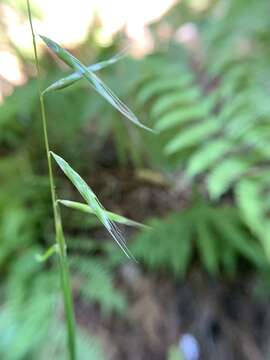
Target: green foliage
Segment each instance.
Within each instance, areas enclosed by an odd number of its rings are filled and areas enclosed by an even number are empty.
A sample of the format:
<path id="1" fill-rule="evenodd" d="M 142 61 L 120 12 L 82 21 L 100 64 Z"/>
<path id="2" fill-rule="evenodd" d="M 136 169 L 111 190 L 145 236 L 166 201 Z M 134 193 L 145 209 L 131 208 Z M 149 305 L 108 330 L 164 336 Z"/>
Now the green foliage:
<path id="1" fill-rule="evenodd" d="M 0 206 L 1 216 L 0 223 L 1 235 L 0 239 L 1 245 L 0 265 L 2 276 L 5 276 L 5 282 L 1 284 L 0 321 L 0 331 L 2 335 L 0 342 L 0 358 L 11 360 L 34 359 L 67 359 L 64 323 L 60 320 L 63 316 L 57 276 L 54 266 L 46 264 L 46 269 L 36 261 L 36 255 L 43 252 L 42 248 L 36 245 L 44 241 L 43 237 L 46 232 L 46 241 L 51 243 L 54 235 L 48 231 L 48 226 L 52 227 L 48 217 L 49 196 L 47 188 L 47 181 L 42 177 L 34 176 L 24 153 L 15 157 L 10 157 L 1 160 L 0 177 L 2 186 L 0 196 Z M 91 300 L 98 303 L 105 314 L 111 311 L 123 311 L 125 307 L 125 300 L 121 293 L 114 288 L 112 276 L 106 262 L 101 264 L 98 259 L 93 261 L 89 254 L 89 261 L 84 260 L 85 266 L 84 271 L 74 264 L 74 279 L 78 276 L 84 279 L 84 287 L 80 293 L 85 302 L 90 300 L 89 290 L 96 289 Z M 87 359 L 89 355 L 94 360 L 104 359 L 101 353 L 100 345 L 95 340 L 88 337 L 83 340 L 79 335 L 78 340 L 79 359 Z M 86 277 L 85 273 L 86 269 L 94 274 L 93 281 L 91 276 Z M 81 246 L 73 247 L 74 252 L 84 248 L 80 243 Z M 100 281 L 104 282 L 100 288 Z M 24 170 L 28 169 L 27 175 Z M 78 261 L 78 265 L 83 265 Z"/>
<path id="2" fill-rule="evenodd" d="M 137 104 L 150 113 L 152 126 L 161 132 L 158 140 L 155 144 L 147 142 L 148 146 L 146 150 L 147 156 L 153 160 L 153 153 L 158 154 L 154 162 L 165 169 L 183 169 L 192 184 L 200 184 L 202 178 L 211 200 L 217 201 L 229 191 L 233 191 L 236 204 L 239 208 L 243 219 L 254 235 L 260 239 L 268 257 L 270 253 L 268 231 L 262 230 L 269 227 L 268 223 L 269 201 L 265 201 L 265 196 L 269 191 L 269 154 L 270 131 L 269 122 L 270 114 L 268 82 L 270 78 L 268 57 L 269 53 L 270 23 L 267 14 L 269 10 L 269 2 L 261 1 L 259 5 L 256 1 L 247 2 L 240 0 L 229 2 L 223 9 L 220 2 L 203 24 L 196 24 L 202 35 L 201 47 L 206 50 L 203 57 L 198 48 L 190 52 L 177 45 L 170 46 L 166 55 L 161 52 L 155 56 L 160 59 L 150 68 L 149 64 L 151 57 L 142 62 L 141 78 L 137 80 L 136 91 Z M 202 63 L 196 65 L 197 56 Z"/>
<path id="3" fill-rule="evenodd" d="M 70 257 L 70 265 L 75 278 L 77 278 L 79 285 L 79 294 L 85 302 L 93 302 L 99 304 L 103 315 L 107 315 L 113 311 L 122 314 L 127 308 L 127 302 L 122 292 L 117 290 L 114 285 L 112 270 L 106 263 L 105 261 L 96 260 L 87 256 L 80 255 L 76 256 L 75 255 Z"/>
<path id="4" fill-rule="evenodd" d="M 56 308 L 58 295 L 56 278 L 53 272 L 42 272 L 39 264 L 35 261 L 34 254 L 37 249 L 31 247 L 31 250 L 25 251 L 13 264 L 10 270 L 4 294 L 5 303 L 1 305 L 2 307 L 0 325 L 2 335 L 1 340 L 0 353 L 2 358 L 11 359 L 22 359 L 26 358 L 32 354 L 38 354 L 45 338 L 47 341 L 49 333 L 55 324 L 56 316 L 54 312 Z M 56 337 L 50 341 L 56 340 Z"/>
<path id="5" fill-rule="evenodd" d="M 194 250 L 198 256 L 202 264 L 211 274 L 216 275 L 222 270 L 230 275 L 235 272 L 237 265 L 237 261 L 239 257 L 244 258 L 258 268 L 263 268 L 265 265 L 265 258 L 262 250 L 259 245 L 249 233 L 236 209 L 230 206 L 216 207 L 200 201 L 196 201 L 191 208 L 180 212 L 170 214 L 166 219 L 154 219 L 149 223 L 154 230 L 144 230 L 137 236 L 132 246 L 132 250 L 137 258 L 141 260 L 152 269 L 166 268 L 170 270 L 177 276 L 183 277 L 188 269 L 194 255 Z"/>
<path id="6" fill-rule="evenodd" d="M 0 108 L 0 126 L 1 132 L 0 139 L 0 143 L 5 143 L 11 145 L 16 145 L 19 140 L 19 136 L 21 136 L 24 131 L 28 129 L 31 124 L 30 119 L 30 115 L 36 105 L 38 100 L 38 96 L 36 93 L 36 85 L 34 81 L 30 81 L 30 82 L 23 86 L 15 89 L 11 96 L 7 97 L 4 104 Z"/>
<path id="7" fill-rule="evenodd" d="M 66 359 L 66 340 L 64 327 L 58 276 L 54 266 L 46 269 L 35 260 L 35 256 L 41 249 L 32 246 L 21 254 L 12 262 L 7 279 L 6 286 L 1 288 L 2 296 L 1 300 L 0 325 L 1 336 L 0 345 L 0 357 L 10 360 L 33 359 Z M 105 262 L 101 264 L 98 260 L 72 256 L 70 262 L 74 271 L 73 282 L 80 280 L 79 295 L 85 301 L 94 301 L 99 303 L 105 315 L 113 311 L 123 312 L 126 305 L 125 299 L 122 294 L 114 289 L 111 271 Z M 88 337 L 79 330 L 78 339 L 78 353 L 79 359 L 88 359 L 90 355 L 93 360 L 104 359 L 100 345 L 94 337 Z M 73 250 L 83 248 L 74 242 Z"/>
<path id="8" fill-rule="evenodd" d="M 107 140 L 115 142 L 119 162 L 156 167 L 168 172 L 170 180 L 178 182 L 177 174 L 181 173 L 190 185 L 208 191 L 205 202 L 195 199 L 188 209 L 171 213 L 163 219 L 157 218 L 150 222 L 154 230 L 144 229 L 135 238 L 131 249 L 135 256 L 153 270 L 168 269 L 178 276 L 184 276 L 193 260 L 198 260 L 213 276 L 223 272 L 230 274 L 235 272 L 240 258 L 260 270 L 266 265 L 265 254 L 270 260 L 269 195 L 270 117 L 269 94 L 270 73 L 269 68 L 270 43 L 269 0 L 232 0 L 225 2 L 219 1 L 201 16 L 191 11 L 187 1 L 176 5 L 181 11 L 174 10 L 174 28 L 191 21 L 199 32 L 198 47 L 190 51 L 182 45 L 169 43 L 139 61 L 128 58 L 114 65 L 113 70 L 105 69 L 102 75 L 111 88 L 116 88 L 120 98 L 137 103 L 136 112 L 143 121 L 161 133 L 157 136 L 133 129 L 130 122 L 118 122 L 119 113 L 111 111 L 103 99 L 89 93 L 89 83 L 81 81 L 65 90 L 45 97 L 52 145 L 59 152 L 65 147 L 65 155 L 84 176 Z M 3 335 L 0 341 L 0 357 L 5 359 L 66 358 L 64 328 L 60 319 L 62 312 L 54 265 L 50 261 L 46 266 L 35 262 L 35 255 L 42 252 L 54 238 L 51 229 L 47 180 L 43 177 L 46 167 L 42 156 L 43 144 L 40 134 L 38 99 L 35 79 L 16 89 L 0 107 L 0 147 L 1 151 L 0 174 L 1 185 L 0 202 L 0 240 L 1 244 L 0 265 L 6 279 L 1 288 L 0 330 Z M 128 305 L 123 293 L 114 287 L 113 266 L 124 260 L 111 244 L 97 245 L 79 235 L 76 239 L 70 238 L 68 244 L 75 291 L 81 301 L 98 303 L 104 315 L 114 311 L 122 314 Z M 73 68 L 76 72 L 71 75 L 72 82 L 87 73 L 97 90 L 122 113 L 130 115 L 128 111 L 108 87 L 90 72 L 98 69 L 85 67 L 77 61 Z M 52 83 L 57 87 L 66 86 L 64 74 L 50 68 L 50 64 L 46 58 L 42 63 L 42 71 L 47 74 L 45 87 Z M 79 350 L 88 354 L 88 358 L 102 359 L 98 344 L 83 340 L 84 334 L 79 339 Z M 80 222 L 82 234 L 89 231 L 90 217 L 86 213 Z M 57 327 L 60 331 L 52 337 L 52 331 Z"/>
<path id="9" fill-rule="evenodd" d="M 0 201 L 0 229 L 1 233 L 0 238 L 1 249 L 0 262 L 1 269 L 18 254 L 29 246 L 35 244 L 40 235 L 41 226 L 40 222 L 46 210 L 42 203 L 38 207 L 33 201 L 42 199 L 41 193 L 46 195 L 46 191 L 44 191 L 44 179 L 33 176 L 31 167 L 28 160 L 22 152 L 16 156 L 3 158 L 0 162 L 0 180 L 1 184 Z M 25 169 L 29 172 L 25 175 Z"/>
<path id="10" fill-rule="evenodd" d="M 62 314 L 61 298 L 58 277 L 54 266 L 45 270 L 35 259 L 35 255 L 40 249 L 32 247 L 16 260 L 11 267 L 7 281 L 8 286 L 6 286 L 3 293 L 4 297 L 1 305 L 0 328 L 2 335 L 0 343 L 0 356 L 6 359 L 16 360 L 37 358 L 44 359 L 67 359 L 65 331 Z M 70 263 L 73 281 L 77 290 L 80 301 L 99 303 L 104 316 L 114 311 L 122 314 L 127 305 L 126 300 L 122 293 L 114 288 L 112 270 L 105 261 L 101 262 L 90 257 L 89 244 L 96 248 L 95 242 L 87 239 L 83 242 L 87 247 L 82 245 L 78 239 L 72 239 L 72 251 L 83 251 L 89 256 L 71 256 Z M 104 359 L 100 345 L 94 337 L 89 337 L 79 329 L 78 340 L 78 353 L 79 359 L 87 359 L 90 355 L 93 360 Z M 14 351 L 10 352 L 11 347 Z"/>

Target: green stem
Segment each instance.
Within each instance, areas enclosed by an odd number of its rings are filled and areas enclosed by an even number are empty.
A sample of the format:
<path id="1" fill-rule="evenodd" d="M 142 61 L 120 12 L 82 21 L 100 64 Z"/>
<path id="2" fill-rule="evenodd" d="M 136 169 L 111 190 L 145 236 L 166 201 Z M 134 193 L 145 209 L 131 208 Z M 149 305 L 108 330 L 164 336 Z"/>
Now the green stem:
<path id="1" fill-rule="evenodd" d="M 74 310 L 68 265 L 66 251 L 66 244 L 63 231 L 59 206 L 58 206 L 57 202 L 52 166 L 49 143 L 48 136 L 46 116 L 44 100 L 42 93 L 40 79 L 41 77 L 34 31 L 33 28 L 30 4 L 30 0 L 27 0 L 27 8 L 33 43 L 35 62 L 37 71 L 39 96 L 40 100 L 42 124 L 45 147 L 47 159 L 50 186 L 53 209 L 55 229 L 56 233 L 56 242 L 59 247 L 59 259 L 60 275 L 65 311 L 68 347 L 69 351 L 69 360 L 76 360 L 75 328 L 75 321 Z"/>

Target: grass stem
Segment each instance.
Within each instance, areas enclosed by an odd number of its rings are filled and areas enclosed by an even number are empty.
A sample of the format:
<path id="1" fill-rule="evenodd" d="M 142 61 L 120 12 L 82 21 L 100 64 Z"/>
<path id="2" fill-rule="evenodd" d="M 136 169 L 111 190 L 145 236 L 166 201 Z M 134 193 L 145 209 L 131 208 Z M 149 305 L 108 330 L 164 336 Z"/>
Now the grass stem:
<path id="1" fill-rule="evenodd" d="M 50 186 L 53 209 L 56 238 L 56 242 L 59 247 L 59 252 L 58 259 L 59 257 L 60 276 L 65 312 L 65 319 L 67 332 L 67 336 L 69 355 L 69 360 L 75 360 L 76 358 L 75 324 L 75 320 L 73 303 L 69 272 L 66 251 L 66 244 L 63 231 L 60 211 L 56 196 L 50 151 L 48 136 L 46 114 L 45 110 L 44 97 L 42 94 L 41 83 L 41 76 L 39 63 L 38 59 L 36 43 L 31 14 L 30 1 L 27 0 L 27 8 L 32 37 L 36 69 L 37 69 L 38 86 L 41 110 L 41 114 L 44 140 L 47 159 Z"/>

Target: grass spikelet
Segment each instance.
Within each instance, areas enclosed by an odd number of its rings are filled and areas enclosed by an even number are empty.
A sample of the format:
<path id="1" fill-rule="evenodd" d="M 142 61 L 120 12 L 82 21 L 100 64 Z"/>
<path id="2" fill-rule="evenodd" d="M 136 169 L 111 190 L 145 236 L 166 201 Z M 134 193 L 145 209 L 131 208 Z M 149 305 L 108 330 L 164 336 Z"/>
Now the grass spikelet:
<path id="1" fill-rule="evenodd" d="M 94 213 L 104 226 L 128 258 L 137 261 L 126 246 L 125 240 L 120 230 L 116 225 L 110 218 L 107 213 L 105 209 L 100 202 L 95 194 L 92 190 L 76 171 L 74 171 L 71 167 L 65 160 L 55 153 L 51 152 L 52 155 L 58 165 L 68 178 L 73 184 L 89 206 L 90 206 L 90 211 Z"/>
<path id="2" fill-rule="evenodd" d="M 83 78 L 82 74 L 78 72 L 76 72 L 68 76 L 58 80 L 52 84 L 43 91 L 43 94 L 53 91 L 55 91 L 63 89 L 68 87 L 72 85 Z M 124 50 L 107 60 L 99 62 L 95 64 L 90 65 L 88 68 L 89 71 L 95 72 L 115 63 L 120 60 L 125 56 L 125 52 Z"/>
<path id="3" fill-rule="evenodd" d="M 58 57 L 75 71 L 82 75 L 99 94 L 104 98 L 115 108 L 122 114 L 132 122 L 138 126 L 149 131 L 156 132 L 142 124 L 134 113 L 122 102 L 102 80 L 84 65 L 76 58 L 70 53 L 52 40 L 44 36 L 39 35 L 46 44 Z"/>

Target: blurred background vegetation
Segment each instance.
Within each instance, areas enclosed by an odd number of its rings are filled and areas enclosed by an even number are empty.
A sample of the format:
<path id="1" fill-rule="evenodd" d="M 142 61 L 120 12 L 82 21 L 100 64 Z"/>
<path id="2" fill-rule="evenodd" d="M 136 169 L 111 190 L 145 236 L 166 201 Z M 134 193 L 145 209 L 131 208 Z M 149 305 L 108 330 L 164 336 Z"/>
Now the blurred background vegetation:
<path id="1" fill-rule="evenodd" d="M 62 208 L 72 275 L 72 284 L 79 335 L 80 359 L 106 360 L 175 359 L 270 359 L 269 267 L 270 255 L 270 170 L 269 166 L 270 152 L 270 4 L 268 0 L 204 0 L 160 1 L 132 4 L 128 2 L 81 1 L 68 5 L 63 1 L 37 1 L 33 1 L 36 31 L 57 40 L 87 65 L 109 58 L 126 48 L 126 56 L 115 64 L 100 71 L 99 75 L 139 117 L 144 124 L 159 131 L 157 136 L 135 127 L 115 111 L 82 81 L 72 88 L 46 96 L 51 148 L 62 155 L 88 182 L 108 209 L 152 226 L 152 230 L 124 229 L 129 247 L 140 263 L 129 263 L 92 217 Z M 1 0 L 0 7 L 0 261 L 1 272 L 0 303 L 0 358 L 9 360 L 40 359 L 65 359 L 65 336 L 63 322 L 63 310 L 54 260 L 41 264 L 36 261 L 36 254 L 44 252 L 54 241 L 51 204 L 46 161 L 42 136 L 36 76 L 24 1 Z M 67 74 L 67 69 L 40 45 L 39 49 L 44 87 Z M 63 198 L 80 200 L 63 176 L 57 170 L 57 189 Z M 191 334 L 197 341 L 200 357 L 191 357 L 190 348 L 181 343 L 184 334 Z"/>

